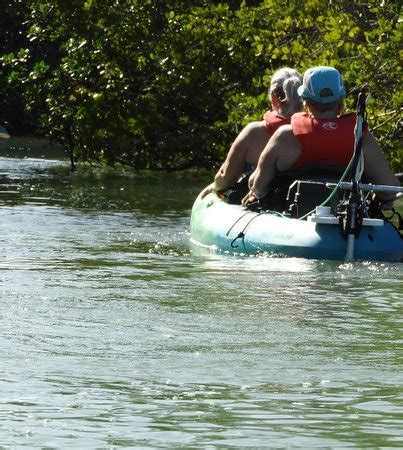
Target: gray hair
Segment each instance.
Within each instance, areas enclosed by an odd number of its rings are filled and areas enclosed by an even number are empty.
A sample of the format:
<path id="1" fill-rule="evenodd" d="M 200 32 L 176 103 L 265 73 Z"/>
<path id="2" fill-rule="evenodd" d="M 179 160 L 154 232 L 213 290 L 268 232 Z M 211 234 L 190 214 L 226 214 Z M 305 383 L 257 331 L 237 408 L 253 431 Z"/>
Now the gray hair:
<path id="1" fill-rule="evenodd" d="M 269 90 L 269 94 L 273 94 L 281 104 L 277 109 L 277 112 L 282 116 L 287 118 L 297 112 L 301 111 L 303 107 L 303 102 L 297 91 L 299 86 L 301 86 L 303 79 L 301 74 L 294 69 L 285 67 L 278 70 L 271 76 L 271 85 Z"/>

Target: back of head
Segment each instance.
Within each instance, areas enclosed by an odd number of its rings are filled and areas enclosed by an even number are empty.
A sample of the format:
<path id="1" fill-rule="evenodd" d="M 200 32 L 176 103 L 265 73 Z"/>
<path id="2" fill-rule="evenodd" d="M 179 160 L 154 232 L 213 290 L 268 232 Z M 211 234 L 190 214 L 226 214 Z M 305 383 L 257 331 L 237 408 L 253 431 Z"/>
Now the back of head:
<path id="1" fill-rule="evenodd" d="M 269 93 L 274 95 L 279 102 L 278 111 L 278 113 L 284 117 L 289 117 L 295 113 L 302 110 L 303 104 L 301 98 L 298 94 L 298 89 L 302 84 L 302 75 L 294 69 L 285 67 L 278 70 L 272 75 Z"/>
<path id="2" fill-rule="evenodd" d="M 308 69 L 305 73 L 303 80 L 303 85 L 298 88 L 298 94 L 305 100 L 310 108 L 320 112 L 341 110 L 344 97 L 346 94 L 342 78 L 339 72 L 334 68 L 326 66 L 319 66 Z"/>

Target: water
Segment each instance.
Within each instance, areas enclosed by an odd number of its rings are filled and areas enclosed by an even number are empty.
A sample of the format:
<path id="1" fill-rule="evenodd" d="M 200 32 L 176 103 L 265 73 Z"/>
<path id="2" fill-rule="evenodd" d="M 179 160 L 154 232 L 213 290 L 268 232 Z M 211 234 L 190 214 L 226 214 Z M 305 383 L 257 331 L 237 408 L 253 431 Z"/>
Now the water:
<path id="1" fill-rule="evenodd" d="M 235 448 L 370 448 L 403 447 L 401 321 L 403 284 L 403 265 L 363 262 L 351 264 L 288 258 L 242 258 L 192 251 L 189 245 L 189 217 L 192 200 L 207 180 L 189 177 L 143 176 L 94 173 L 70 176 L 63 162 L 57 160 L 0 158 L 0 349 L 0 448 Z"/>

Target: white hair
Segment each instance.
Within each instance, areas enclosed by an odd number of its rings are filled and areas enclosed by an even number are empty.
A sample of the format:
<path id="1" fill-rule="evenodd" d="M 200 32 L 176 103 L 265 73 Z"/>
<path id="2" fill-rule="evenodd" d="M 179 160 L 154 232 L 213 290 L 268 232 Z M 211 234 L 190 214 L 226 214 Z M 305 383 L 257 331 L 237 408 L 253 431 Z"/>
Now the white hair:
<path id="1" fill-rule="evenodd" d="M 273 94 L 280 103 L 279 107 L 276 109 L 279 114 L 284 117 L 289 117 L 295 113 L 301 111 L 303 107 L 303 102 L 297 91 L 299 86 L 301 86 L 303 79 L 301 74 L 294 69 L 285 67 L 278 70 L 271 76 L 271 83 L 269 91 L 269 94 Z"/>

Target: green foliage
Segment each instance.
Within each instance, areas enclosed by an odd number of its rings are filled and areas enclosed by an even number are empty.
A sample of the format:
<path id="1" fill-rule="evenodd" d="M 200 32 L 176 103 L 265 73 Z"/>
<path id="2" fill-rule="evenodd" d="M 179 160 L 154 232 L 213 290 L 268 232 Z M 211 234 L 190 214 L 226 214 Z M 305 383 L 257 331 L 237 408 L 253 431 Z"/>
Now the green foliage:
<path id="1" fill-rule="evenodd" d="M 20 49 L 26 47 L 27 43 L 26 35 L 27 31 L 25 20 L 28 14 L 28 9 L 25 2 L 9 0 L 4 6 L 2 3 L 2 10 L 0 16 L 0 56 L 8 53 L 7 60 L 11 62 L 23 57 L 23 53 Z M 24 105 L 24 101 L 22 97 L 22 90 L 19 84 L 19 71 L 15 71 L 13 63 L 8 65 L 8 70 L 2 70 L 3 64 L 0 58 L 0 123 L 9 125 L 9 123 L 13 124 L 14 128 L 21 132 L 30 126 L 25 122 Z M 14 125 L 18 123 L 18 128 Z"/>
<path id="2" fill-rule="evenodd" d="M 2 24 L 6 30 L 0 43 L 2 96 L 0 100 L 0 120 L 8 120 L 11 130 L 21 130 L 21 123 L 32 130 L 45 134 L 65 144 L 73 163 L 78 160 L 110 165 L 121 164 L 138 169 L 171 170 L 192 167 L 211 167 L 223 158 L 236 134 L 249 121 L 259 119 L 268 107 L 266 92 L 272 72 L 282 66 L 297 67 L 301 72 L 314 65 L 325 64 L 337 67 L 343 73 L 350 94 L 346 107 L 354 108 L 357 86 L 369 80 L 374 98 L 370 106 L 370 124 L 395 170 L 402 170 L 402 156 L 398 141 L 402 100 L 400 92 L 401 78 L 401 26 L 397 1 L 369 0 L 365 2 L 306 0 L 303 9 L 299 0 L 232 1 L 228 2 L 169 0 L 162 2 L 151 0 L 28 0 L 6 4 Z"/>

